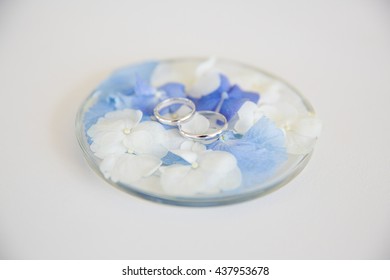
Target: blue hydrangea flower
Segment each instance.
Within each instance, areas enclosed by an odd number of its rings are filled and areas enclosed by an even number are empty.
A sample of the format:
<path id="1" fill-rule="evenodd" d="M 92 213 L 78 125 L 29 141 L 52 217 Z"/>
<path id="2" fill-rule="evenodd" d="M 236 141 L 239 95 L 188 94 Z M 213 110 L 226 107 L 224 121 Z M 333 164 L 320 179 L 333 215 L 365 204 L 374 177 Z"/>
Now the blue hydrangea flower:
<path id="1" fill-rule="evenodd" d="M 133 95 L 136 83 L 138 79 L 142 79 L 144 81 L 149 82 L 152 74 L 157 64 L 157 62 L 152 61 L 123 68 L 113 72 L 112 74 L 97 87 L 92 95 L 96 100 L 95 104 L 91 106 L 84 116 L 84 122 L 85 130 L 87 130 L 101 117 L 110 111 L 119 110 L 130 108 L 129 103 L 129 96 Z"/>
<path id="2" fill-rule="evenodd" d="M 220 86 L 214 91 L 198 99 L 193 99 L 196 105 L 197 110 L 202 110 L 217 111 L 224 115 L 228 121 L 235 115 L 245 101 L 251 101 L 257 103 L 260 97 L 258 93 L 244 91 L 237 85 L 231 86 L 228 78 L 224 75 L 220 74 Z"/>
<path id="3" fill-rule="evenodd" d="M 208 148 L 215 150 L 227 151 L 231 153 L 236 157 L 238 165 L 243 175 L 243 186 L 252 186 L 260 183 L 272 175 L 276 168 L 287 159 L 285 144 L 285 140 L 283 132 L 274 125 L 274 123 L 264 116 L 244 135 L 241 138 L 230 131 L 224 134 L 221 139 L 209 145 Z"/>
<path id="4" fill-rule="evenodd" d="M 151 62 L 142 63 L 125 67 L 117 70 L 113 72 L 110 76 L 99 85 L 96 89 L 106 94 L 115 93 L 120 93 L 124 95 L 130 95 L 134 94 L 134 88 L 137 80 L 141 79 L 148 83 L 150 82 L 150 79 L 153 72 L 158 63 L 154 61 L 149 61 Z"/>
<path id="5" fill-rule="evenodd" d="M 85 114 L 84 117 L 84 126 L 85 130 L 88 130 L 92 125 L 96 123 L 99 118 L 103 116 L 107 113 L 112 111 L 116 109 L 115 103 L 116 102 L 109 98 L 99 98 L 99 96 L 96 98 L 98 98 L 97 102 L 91 107 L 89 109 Z M 97 92 L 93 94 L 99 94 L 99 92 Z"/>
<path id="6" fill-rule="evenodd" d="M 150 86 L 150 78 L 157 64 L 155 61 L 145 63 L 123 68 L 116 71 L 107 79 L 98 86 L 93 94 L 97 98 L 96 102 L 85 114 L 84 121 L 85 129 L 88 130 L 97 120 L 108 112 L 116 110 L 122 110 L 128 108 L 143 110 L 144 119 L 148 119 L 153 113 L 153 109 L 158 103 L 167 98 L 174 97 L 185 97 L 185 90 L 184 85 L 177 83 L 168 83 L 156 89 Z"/>
<path id="7" fill-rule="evenodd" d="M 219 74 L 220 79 L 220 83 L 219 87 L 212 92 L 211 92 L 206 95 L 205 95 L 198 99 L 194 98 L 191 98 L 194 102 L 198 111 L 204 111 L 202 110 L 211 111 L 215 111 L 217 108 L 221 100 L 222 93 L 228 91 L 230 87 L 230 83 L 228 79 L 225 75 Z"/>
<path id="8" fill-rule="evenodd" d="M 128 104 L 131 108 L 140 110 L 146 115 L 153 115 L 153 111 L 156 105 L 162 101 L 168 98 L 185 97 L 185 85 L 178 83 L 168 83 L 156 89 L 152 87 L 147 83 L 141 79 L 137 79 L 134 90 L 134 94 L 128 98 Z"/>

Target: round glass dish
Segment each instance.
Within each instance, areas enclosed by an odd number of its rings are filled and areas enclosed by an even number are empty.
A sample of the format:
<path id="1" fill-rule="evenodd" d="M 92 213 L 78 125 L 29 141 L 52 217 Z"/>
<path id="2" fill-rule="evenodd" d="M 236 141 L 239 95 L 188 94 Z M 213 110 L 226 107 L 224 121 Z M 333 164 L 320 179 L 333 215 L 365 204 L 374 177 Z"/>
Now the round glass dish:
<path id="1" fill-rule="evenodd" d="M 129 193 L 157 202 L 186 206 L 214 206 L 240 202 L 264 195 L 283 186 L 296 176 L 306 165 L 310 158 L 316 141 L 321 131 L 321 123 L 315 116 L 314 109 L 300 93 L 282 79 L 256 68 L 232 61 L 212 58 L 185 58 L 160 61 L 149 61 L 128 66 L 115 71 L 94 90 L 82 104 L 76 118 L 76 130 L 77 138 L 85 157 L 92 168 L 99 176 L 112 185 Z M 166 99 L 172 99 L 172 107 L 163 112 L 167 118 L 171 117 L 176 120 L 170 125 L 160 123 L 154 114 L 154 108 Z M 213 122 L 218 132 L 217 137 L 210 137 L 210 141 L 202 141 L 202 136 L 207 136 L 213 125 L 205 112 L 215 112 L 228 122 L 218 127 L 218 120 Z M 195 112 L 185 112 L 174 101 L 184 101 L 195 106 Z M 200 135 L 199 140 L 187 137 L 180 131 L 183 127 L 193 135 Z M 191 118 L 177 125 L 177 118 L 181 115 Z M 192 105 L 183 109 L 192 110 Z"/>

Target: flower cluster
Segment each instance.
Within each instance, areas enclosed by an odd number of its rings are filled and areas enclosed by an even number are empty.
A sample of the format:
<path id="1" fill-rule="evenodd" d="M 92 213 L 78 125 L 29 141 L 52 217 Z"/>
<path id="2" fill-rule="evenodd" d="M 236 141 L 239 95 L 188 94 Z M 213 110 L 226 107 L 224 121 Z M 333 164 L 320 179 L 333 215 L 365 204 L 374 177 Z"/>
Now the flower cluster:
<path id="1" fill-rule="evenodd" d="M 252 88 L 245 90 L 238 84 L 230 82 L 228 76 L 219 71 L 215 60 L 211 59 L 194 67 L 151 62 L 133 66 L 119 70 L 97 88 L 92 97 L 95 102 L 84 115 L 84 124 L 91 150 L 100 161 L 100 170 L 107 179 L 154 192 L 158 191 L 177 196 L 206 195 L 232 191 L 240 187 L 249 188 L 261 183 L 272 175 L 286 160 L 289 154 L 303 155 L 310 152 L 321 130 L 321 123 L 294 99 L 294 94 L 286 93 L 286 87 L 275 83 L 260 94 Z M 195 103 L 197 111 L 207 110 L 219 112 L 227 118 L 229 129 L 216 141 L 207 145 L 190 140 L 180 135 L 178 129 L 165 126 L 156 121 L 153 115 L 153 109 L 159 102 L 172 97 L 182 97 L 191 99 Z M 186 124 L 186 130 L 195 133 L 206 130 L 210 124 L 205 118 L 195 115 L 191 121 Z"/>

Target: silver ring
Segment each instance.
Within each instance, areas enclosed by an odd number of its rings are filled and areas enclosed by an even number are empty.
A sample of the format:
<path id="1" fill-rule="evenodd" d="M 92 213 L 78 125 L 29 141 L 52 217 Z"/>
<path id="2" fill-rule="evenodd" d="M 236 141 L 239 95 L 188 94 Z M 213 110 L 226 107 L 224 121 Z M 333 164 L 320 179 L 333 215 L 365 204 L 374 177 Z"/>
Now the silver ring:
<path id="1" fill-rule="evenodd" d="M 196 109 L 195 105 L 190 99 L 184 98 L 169 98 L 164 100 L 155 106 L 154 110 L 154 114 L 155 116 L 161 123 L 172 126 L 176 126 L 181 122 L 183 122 L 191 118 L 194 114 Z M 169 108 L 167 107 L 174 106 L 175 105 L 183 105 L 189 108 L 190 112 L 181 117 L 177 116 L 174 115 L 176 114 L 172 114 L 171 118 L 166 118 L 168 117 L 161 115 L 161 111 Z"/>
<path id="2" fill-rule="evenodd" d="M 223 132 L 227 129 L 228 125 L 227 120 L 224 115 L 221 114 L 217 112 L 211 111 L 198 111 L 197 113 L 207 118 L 210 122 L 210 127 L 212 131 L 206 133 L 200 134 L 196 134 L 189 132 L 184 131 L 182 125 L 182 123 L 178 123 L 179 131 L 181 135 L 185 137 L 196 141 L 200 141 L 210 143 L 214 140 L 217 140 Z"/>

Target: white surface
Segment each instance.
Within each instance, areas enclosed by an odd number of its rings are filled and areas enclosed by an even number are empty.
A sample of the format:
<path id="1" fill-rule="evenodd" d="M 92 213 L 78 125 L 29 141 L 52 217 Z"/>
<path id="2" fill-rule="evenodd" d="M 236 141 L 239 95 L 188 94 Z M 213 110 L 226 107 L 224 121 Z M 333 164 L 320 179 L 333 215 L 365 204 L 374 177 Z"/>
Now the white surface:
<path id="1" fill-rule="evenodd" d="M 0 125 L 1 129 L 0 194 L 0 258 L 11 259 L 141 259 L 158 258 L 211 259 L 218 258 L 299 259 L 390 258 L 390 112 L 390 5 L 388 1 L 97 1 L 9 1 L 0 1 Z M 145 59 L 184 56 L 202 56 L 210 54 L 233 59 L 258 66 L 285 78 L 303 92 L 313 104 L 324 123 L 324 130 L 313 157 L 306 169 L 287 186 L 265 197 L 233 206 L 200 209 L 165 206 L 133 197 L 106 184 L 88 167 L 77 144 L 74 132 L 74 118 L 79 105 L 97 83 L 117 67 Z"/>

